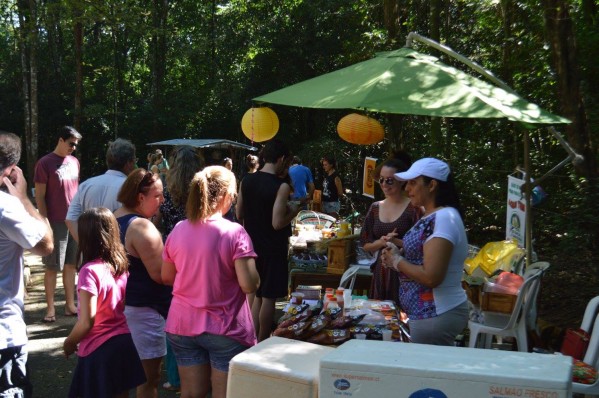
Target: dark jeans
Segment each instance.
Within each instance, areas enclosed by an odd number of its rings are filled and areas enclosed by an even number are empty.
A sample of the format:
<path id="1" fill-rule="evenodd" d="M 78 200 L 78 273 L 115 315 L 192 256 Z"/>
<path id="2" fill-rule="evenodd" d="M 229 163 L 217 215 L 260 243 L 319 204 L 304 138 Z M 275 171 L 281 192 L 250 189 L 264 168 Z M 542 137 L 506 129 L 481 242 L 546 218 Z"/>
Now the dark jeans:
<path id="1" fill-rule="evenodd" d="M 0 350 L 0 398 L 28 398 L 32 396 L 32 386 L 29 380 L 26 365 L 28 353 L 24 346 L 12 347 Z"/>

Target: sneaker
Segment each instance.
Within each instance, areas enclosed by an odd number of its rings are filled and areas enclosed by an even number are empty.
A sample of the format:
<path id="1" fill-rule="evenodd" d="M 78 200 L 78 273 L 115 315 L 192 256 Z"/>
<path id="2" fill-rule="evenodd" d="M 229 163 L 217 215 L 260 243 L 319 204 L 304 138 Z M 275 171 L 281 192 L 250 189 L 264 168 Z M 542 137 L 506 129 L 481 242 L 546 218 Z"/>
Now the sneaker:
<path id="1" fill-rule="evenodd" d="M 166 382 L 162 385 L 163 389 L 170 391 L 180 391 L 180 386 L 174 386 L 169 383 L 170 382 Z"/>

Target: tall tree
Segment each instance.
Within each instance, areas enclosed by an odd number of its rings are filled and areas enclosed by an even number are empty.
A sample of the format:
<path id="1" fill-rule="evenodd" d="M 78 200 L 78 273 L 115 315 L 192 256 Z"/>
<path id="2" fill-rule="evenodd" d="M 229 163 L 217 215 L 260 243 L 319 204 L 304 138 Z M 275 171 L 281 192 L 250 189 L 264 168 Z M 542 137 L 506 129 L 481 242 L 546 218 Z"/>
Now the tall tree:
<path id="1" fill-rule="evenodd" d="M 37 5 L 35 0 L 18 0 L 18 9 L 20 29 L 19 28 L 20 38 L 19 40 L 21 56 L 22 80 L 22 93 L 24 109 L 24 123 L 25 143 L 27 158 L 27 177 L 31 182 L 33 178 L 34 166 L 38 156 L 38 122 L 39 118 L 38 103 L 37 55 L 38 36 L 37 13 Z"/>

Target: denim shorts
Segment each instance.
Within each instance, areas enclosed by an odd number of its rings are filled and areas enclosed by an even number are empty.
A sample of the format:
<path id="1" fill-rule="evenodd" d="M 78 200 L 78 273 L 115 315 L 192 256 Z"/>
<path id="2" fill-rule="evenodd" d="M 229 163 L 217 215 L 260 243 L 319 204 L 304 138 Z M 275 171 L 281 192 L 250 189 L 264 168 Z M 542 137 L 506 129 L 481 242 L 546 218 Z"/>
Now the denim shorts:
<path id="1" fill-rule="evenodd" d="M 140 359 L 144 360 L 158 358 L 165 356 L 166 352 L 165 320 L 157 311 L 149 307 L 143 307 L 125 306 L 125 314 L 128 326 Z"/>
<path id="2" fill-rule="evenodd" d="M 212 368 L 223 372 L 228 372 L 229 368 L 229 362 L 233 357 L 249 348 L 243 345 L 237 341 L 226 336 L 205 333 L 195 336 L 183 336 L 175 334 L 167 333 L 167 338 L 176 357 L 177 365 L 183 367 L 187 366 L 202 365 L 209 363 Z"/>

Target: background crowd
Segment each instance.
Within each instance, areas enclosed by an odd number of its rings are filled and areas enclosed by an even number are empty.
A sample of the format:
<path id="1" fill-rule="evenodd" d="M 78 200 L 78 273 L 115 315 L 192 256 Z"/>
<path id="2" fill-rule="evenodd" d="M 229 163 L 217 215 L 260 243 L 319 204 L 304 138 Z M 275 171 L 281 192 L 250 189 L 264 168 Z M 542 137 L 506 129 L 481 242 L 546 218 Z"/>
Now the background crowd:
<path id="1" fill-rule="evenodd" d="M 181 391 L 183 397 L 225 396 L 229 361 L 237 354 L 272 335 L 276 300 L 288 295 L 288 273 L 287 252 L 292 220 L 310 203 L 315 186 L 311 172 L 279 139 L 266 142 L 259 155 L 246 156 L 247 170 L 238 182 L 230 158 L 222 159 L 221 165 L 203 167 L 201 156 L 192 146 L 174 147 L 167 162 L 160 149 L 148 155 L 147 167 L 139 169 L 134 145 L 122 138 L 108 143 L 105 174 L 88 179 L 79 186 L 79 163 L 73 153 L 84 137 L 68 125 L 58 132 L 55 150 L 38 161 L 34 180 L 37 211 L 26 196 L 26 184 L 17 166 L 21 143 L 13 134 L 0 133 L 4 196 L 11 199 L 1 208 L 3 219 L 16 220 L 11 224 L 2 223 L 2 243 L 15 252 L 11 259 L 0 264 L 4 268 L 20 268 L 23 248 L 44 255 L 47 312 L 41 322 L 54 323 L 57 315 L 54 300 L 57 273 L 62 271 L 66 300 L 63 316 L 79 316 L 63 347 L 65 356 L 77 354 L 78 359 L 71 384 L 70 396 L 126 396 L 133 387 L 138 397 L 157 397 L 164 357 L 169 381 L 162 387 Z M 464 328 L 467 320 L 466 296 L 460 285 L 461 268 L 468 250 L 459 200 L 448 165 L 438 159 L 426 158 L 413 163 L 406 153 L 397 153 L 381 164 L 374 174 L 386 198 L 373 203 L 366 215 L 361 237 L 364 249 L 376 254 L 370 298 L 395 300 L 408 315 L 413 342 L 449 345 Z M 14 338 L 4 339 L 13 364 L 24 369 L 19 379 L 10 379 L 2 388 L 30 391 L 25 370 L 26 354 L 22 316 L 22 292 L 18 288 L 10 294 L 21 313 L 15 312 Z M 323 211 L 338 218 L 343 189 L 333 156 L 323 156 Z M 26 229 L 20 224 L 30 218 L 38 220 Z M 77 304 L 75 308 L 75 274 L 78 270 Z M 22 276 L 16 271 L 9 281 L 14 284 Z"/>

